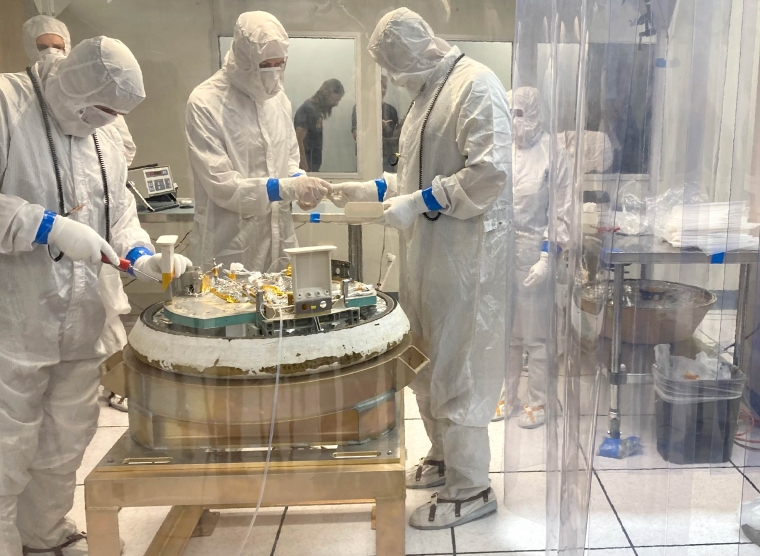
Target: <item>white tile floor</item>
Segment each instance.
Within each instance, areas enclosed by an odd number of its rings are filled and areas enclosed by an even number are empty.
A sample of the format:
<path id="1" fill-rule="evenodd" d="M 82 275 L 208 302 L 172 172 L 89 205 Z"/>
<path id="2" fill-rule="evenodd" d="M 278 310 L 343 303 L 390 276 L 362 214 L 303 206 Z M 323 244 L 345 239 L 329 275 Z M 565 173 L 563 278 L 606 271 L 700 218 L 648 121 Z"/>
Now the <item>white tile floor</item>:
<path id="1" fill-rule="evenodd" d="M 735 448 L 731 463 L 709 466 L 682 466 L 666 463 L 656 451 L 654 414 L 627 416 L 625 425 L 627 433 L 640 436 L 645 452 L 621 461 L 596 457 L 591 484 L 586 556 L 760 556 L 760 549 L 747 540 L 739 529 L 739 507 L 760 496 L 760 453 Z M 546 526 L 546 466 L 544 456 L 546 437 L 545 428 L 528 431 L 516 428 L 513 419 L 506 424 L 510 451 L 505 464 L 503 452 L 505 422 L 491 424 L 491 483 L 499 495 L 507 485 L 506 504 L 500 495 L 498 514 L 453 530 L 422 532 L 406 527 L 406 550 L 408 555 L 441 555 L 536 556 L 544 553 Z M 372 556 L 375 552 L 375 534 L 370 527 L 370 505 L 262 509 L 246 543 L 243 554 L 290 556 Z M 226 510 L 212 537 L 191 539 L 185 555 L 238 555 L 249 531 L 252 511 Z M 71 516 L 84 528 L 83 479 L 127 428 L 127 416 L 103 405 L 98 430 L 77 475 L 78 488 Z M 124 509 L 120 514 L 121 535 L 126 542 L 126 556 L 142 555 L 167 513 L 168 508 Z M 430 446 L 412 393 L 406 390 L 406 434 L 407 462 L 414 462 L 424 456 Z M 733 324 L 709 314 L 701 329 L 706 338 L 726 341 Z M 407 516 L 430 497 L 430 491 L 407 491 Z M 597 417 L 597 444 L 606 432 L 606 417 Z M 760 442 L 760 431 L 755 430 L 750 438 Z M 595 417 L 585 416 L 587 423 Z"/>

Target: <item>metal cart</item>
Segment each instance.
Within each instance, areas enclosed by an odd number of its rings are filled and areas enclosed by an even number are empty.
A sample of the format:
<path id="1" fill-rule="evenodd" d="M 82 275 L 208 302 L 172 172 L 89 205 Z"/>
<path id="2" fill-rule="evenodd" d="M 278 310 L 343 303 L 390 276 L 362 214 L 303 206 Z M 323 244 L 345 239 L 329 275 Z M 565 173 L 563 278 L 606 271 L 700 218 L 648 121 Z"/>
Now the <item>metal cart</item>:
<path id="1" fill-rule="evenodd" d="M 620 394 L 620 386 L 627 384 L 644 384 L 653 382 L 653 375 L 649 373 L 627 373 L 621 364 L 622 324 L 622 306 L 621 301 L 623 294 L 624 270 L 626 265 L 635 264 L 641 265 L 641 278 L 649 278 L 652 265 L 661 264 L 695 265 L 706 264 L 740 264 L 740 269 L 733 360 L 734 365 L 741 368 L 742 344 L 745 335 L 744 330 L 746 311 L 746 303 L 749 291 L 749 277 L 750 265 L 758 263 L 758 251 L 734 251 L 713 255 L 709 255 L 699 250 L 677 248 L 655 236 L 630 236 L 614 235 L 610 246 L 602 250 L 602 262 L 613 270 L 613 329 L 611 345 L 611 361 L 608 375 L 610 384 L 610 401 L 608 434 L 610 438 L 619 439 L 621 435 Z"/>

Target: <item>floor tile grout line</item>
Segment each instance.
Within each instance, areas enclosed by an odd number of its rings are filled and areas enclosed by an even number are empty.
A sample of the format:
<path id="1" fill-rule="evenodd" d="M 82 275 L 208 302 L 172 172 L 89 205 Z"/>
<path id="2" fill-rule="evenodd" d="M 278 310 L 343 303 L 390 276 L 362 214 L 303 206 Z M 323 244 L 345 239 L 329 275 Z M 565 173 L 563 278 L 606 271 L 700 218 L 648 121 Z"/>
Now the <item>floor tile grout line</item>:
<path id="1" fill-rule="evenodd" d="M 750 478 L 746 475 L 744 471 L 740 468 L 732 461 L 730 462 L 733 466 L 742 476 L 755 490 L 757 492 L 760 494 L 760 490 Z"/>
<path id="2" fill-rule="evenodd" d="M 546 551 L 543 549 L 515 549 L 513 550 L 480 551 L 474 552 L 458 552 L 457 556 L 477 555 L 484 554 L 492 554 L 496 555 L 505 554 L 522 554 L 527 553 L 544 554 Z M 556 550 L 552 549 L 551 552 L 557 552 Z"/>
<path id="3" fill-rule="evenodd" d="M 732 469 L 733 462 L 725 462 L 727 465 L 702 465 L 698 464 L 692 465 L 686 465 L 675 467 L 665 467 L 619 468 L 600 468 L 595 466 L 594 470 L 604 473 L 613 472 L 627 472 L 650 471 L 691 471 L 698 470 L 702 471 L 707 470 Z"/>
<path id="4" fill-rule="evenodd" d="M 622 530 L 629 544 L 629 546 L 633 551 L 635 556 L 638 556 L 638 553 L 616 509 L 613 503 L 596 470 L 592 468 L 592 471 L 600 487 Z"/>
<path id="5" fill-rule="evenodd" d="M 270 556 L 274 556 L 280 536 L 284 523 L 289 506 L 285 506 L 284 510 L 282 514 L 279 526 L 274 540 Z"/>
<path id="6" fill-rule="evenodd" d="M 474 555 L 489 554 L 499 555 L 504 554 L 508 555 L 511 554 L 523 554 L 527 553 L 544 554 L 546 551 L 542 549 L 518 549 L 514 550 L 488 551 L 466 552 L 458 552 L 458 556 Z M 552 549 L 551 552 L 557 552 L 556 550 Z"/>
<path id="7" fill-rule="evenodd" d="M 693 547 L 725 546 L 750 545 L 755 544 L 749 541 L 740 541 L 738 542 L 728 542 L 706 543 L 678 544 L 673 545 L 669 544 L 647 545 L 640 545 L 635 548 L 670 548 Z"/>
<path id="8" fill-rule="evenodd" d="M 540 470 L 526 470 L 504 471 L 489 471 L 489 474 L 502 474 L 500 475 L 509 474 L 532 473 L 544 473 L 548 472 L 544 469 Z"/>

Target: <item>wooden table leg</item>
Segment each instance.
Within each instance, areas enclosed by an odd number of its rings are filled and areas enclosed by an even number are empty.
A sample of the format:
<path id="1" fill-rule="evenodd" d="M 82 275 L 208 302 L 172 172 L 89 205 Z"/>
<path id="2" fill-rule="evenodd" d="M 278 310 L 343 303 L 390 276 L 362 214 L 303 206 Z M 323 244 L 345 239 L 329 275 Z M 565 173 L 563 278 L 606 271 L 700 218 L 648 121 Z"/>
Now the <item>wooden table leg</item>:
<path id="1" fill-rule="evenodd" d="M 208 537 L 212 535 L 220 519 L 220 512 L 212 512 L 208 510 L 204 510 L 192 535 L 192 537 Z"/>
<path id="2" fill-rule="evenodd" d="M 118 518 L 118 508 L 110 509 L 86 509 L 86 517 L 88 536 L 87 540 L 89 556 L 120 556 L 121 551 Z"/>
<path id="3" fill-rule="evenodd" d="M 204 511 L 202 506 L 175 506 L 170 511 L 150 545 L 146 551 L 145 556 L 180 556 L 184 550 L 196 527 Z"/>
<path id="4" fill-rule="evenodd" d="M 405 500 L 403 498 L 392 500 L 377 500 L 376 511 L 376 544 L 377 556 L 404 556 L 405 552 Z"/>

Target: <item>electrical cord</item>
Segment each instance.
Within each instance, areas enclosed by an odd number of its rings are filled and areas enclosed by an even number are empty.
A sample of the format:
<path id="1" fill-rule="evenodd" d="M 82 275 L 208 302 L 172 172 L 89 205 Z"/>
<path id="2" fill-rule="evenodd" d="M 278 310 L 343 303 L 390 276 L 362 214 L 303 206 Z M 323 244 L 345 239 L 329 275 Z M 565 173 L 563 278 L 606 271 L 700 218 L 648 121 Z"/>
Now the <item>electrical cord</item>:
<path id="1" fill-rule="evenodd" d="M 100 166 L 103 185 L 106 232 L 106 242 L 110 244 L 111 238 L 110 213 L 110 202 L 106 169 L 99 143 L 97 133 L 93 133 L 92 137 L 94 142 L 96 152 Z"/>
<path id="2" fill-rule="evenodd" d="M 463 52 L 454 62 L 449 69 L 442 82 L 439 86 L 425 114 L 421 128 L 420 135 L 419 170 L 419 190 L 423 190 L 423 156 L 424 134 L 429 118 L 441 92 L 451 75 L 454 69 L 460 60 L 466 56 Z M 430 216 L 426 213 L 422 213 L 428 221 L 437 221 L 442 213 L 438 212 L 434 216 Z M 405 123 L 410 112 L 415 104 L 413 100 L 404 118 Z M 397 153 L 395 159 L 395 165 L 392 161 L 391 166 L 396 166 L 399 162 L 401 155 Z"/>
<path id="3" fill-rule="evenodd" d="M 420 134 L 419 167 L 419 190 L 423 190 L 423 159 L 424 135 L 429 118 L 443 88 L 447 82 L 459 61 L 466 55 L 463 53 L 457 58 L 449 69 L 443 81 L 437 90 L 427 111 L 422 124 Z M 422 215 L 429 221 L 435 221 L 439 219 L 441 215 L 439 211 L 433 216 L 429 216 L 426 212 Z"/>
<path id="4" fill-rule="evenodd" d="M 760 448 L 751 446 L 748 444 L 760 444 L 760 440 L 754 440 L 750 438 L 755 424 L 755 420 L 752 414 L 748 411 L 744 409 L 740 409 L 739 418 L 740 422 L 745 421 L 749 423 L 749 424 L 746 430 L 736 433 L 734 439 L 734 444 L 746 450 L 754 452 L 760 452 Z"/>
<path id="5" fill-rule="evenodd" d="M 44 124 L 49 147 L 53 163 L 57 187 L 59 210 L 59 214 L 65 214 L 65 206 L 62 180 L 51 128 L 48 115 L 47 106 L 41 91 L 40 85 L 33 72 L 31 67 L 27 67 L 26 72 L 31 81 L 41 109 Z M 63 257 L 65 253 L 61 252 L 54 258 L 48 244 L 48 252 L 51 258 L 56 262 L 60 261 Z"/>
<path id="6" fill-rule="evenodd" d="M 52 131 L 49 120 L 48 108 L 43 96 L 39 83 L 31 67 L 27 67 L 26 72 L 32 84 L 41 109 L 44 124 L 47 138 L 55 173 L 58 197 L 59 212 L 58 214 L 64 217 L 68 215 L 65 209 L 65 204 L 63 186 L 57 154 L 54 143 Z M 99 145 L 97 134 L 93 133 L 93 139 L 97 156 L 100 164 L 103 184 L 105 213 L 106 235 L 106 240 L 109 244 L 111 237 L 110 216 L 110 199 L 108 193 L 108 184 L 105 163 Z M 51 258 L 56 262 L 60 261 L 63 257 L 65 253 L 61 252 L 54 258 L 48 244 L 48 252 Z M 78 209 L 74 209 L 70 212 L 73 212 Z"/>

